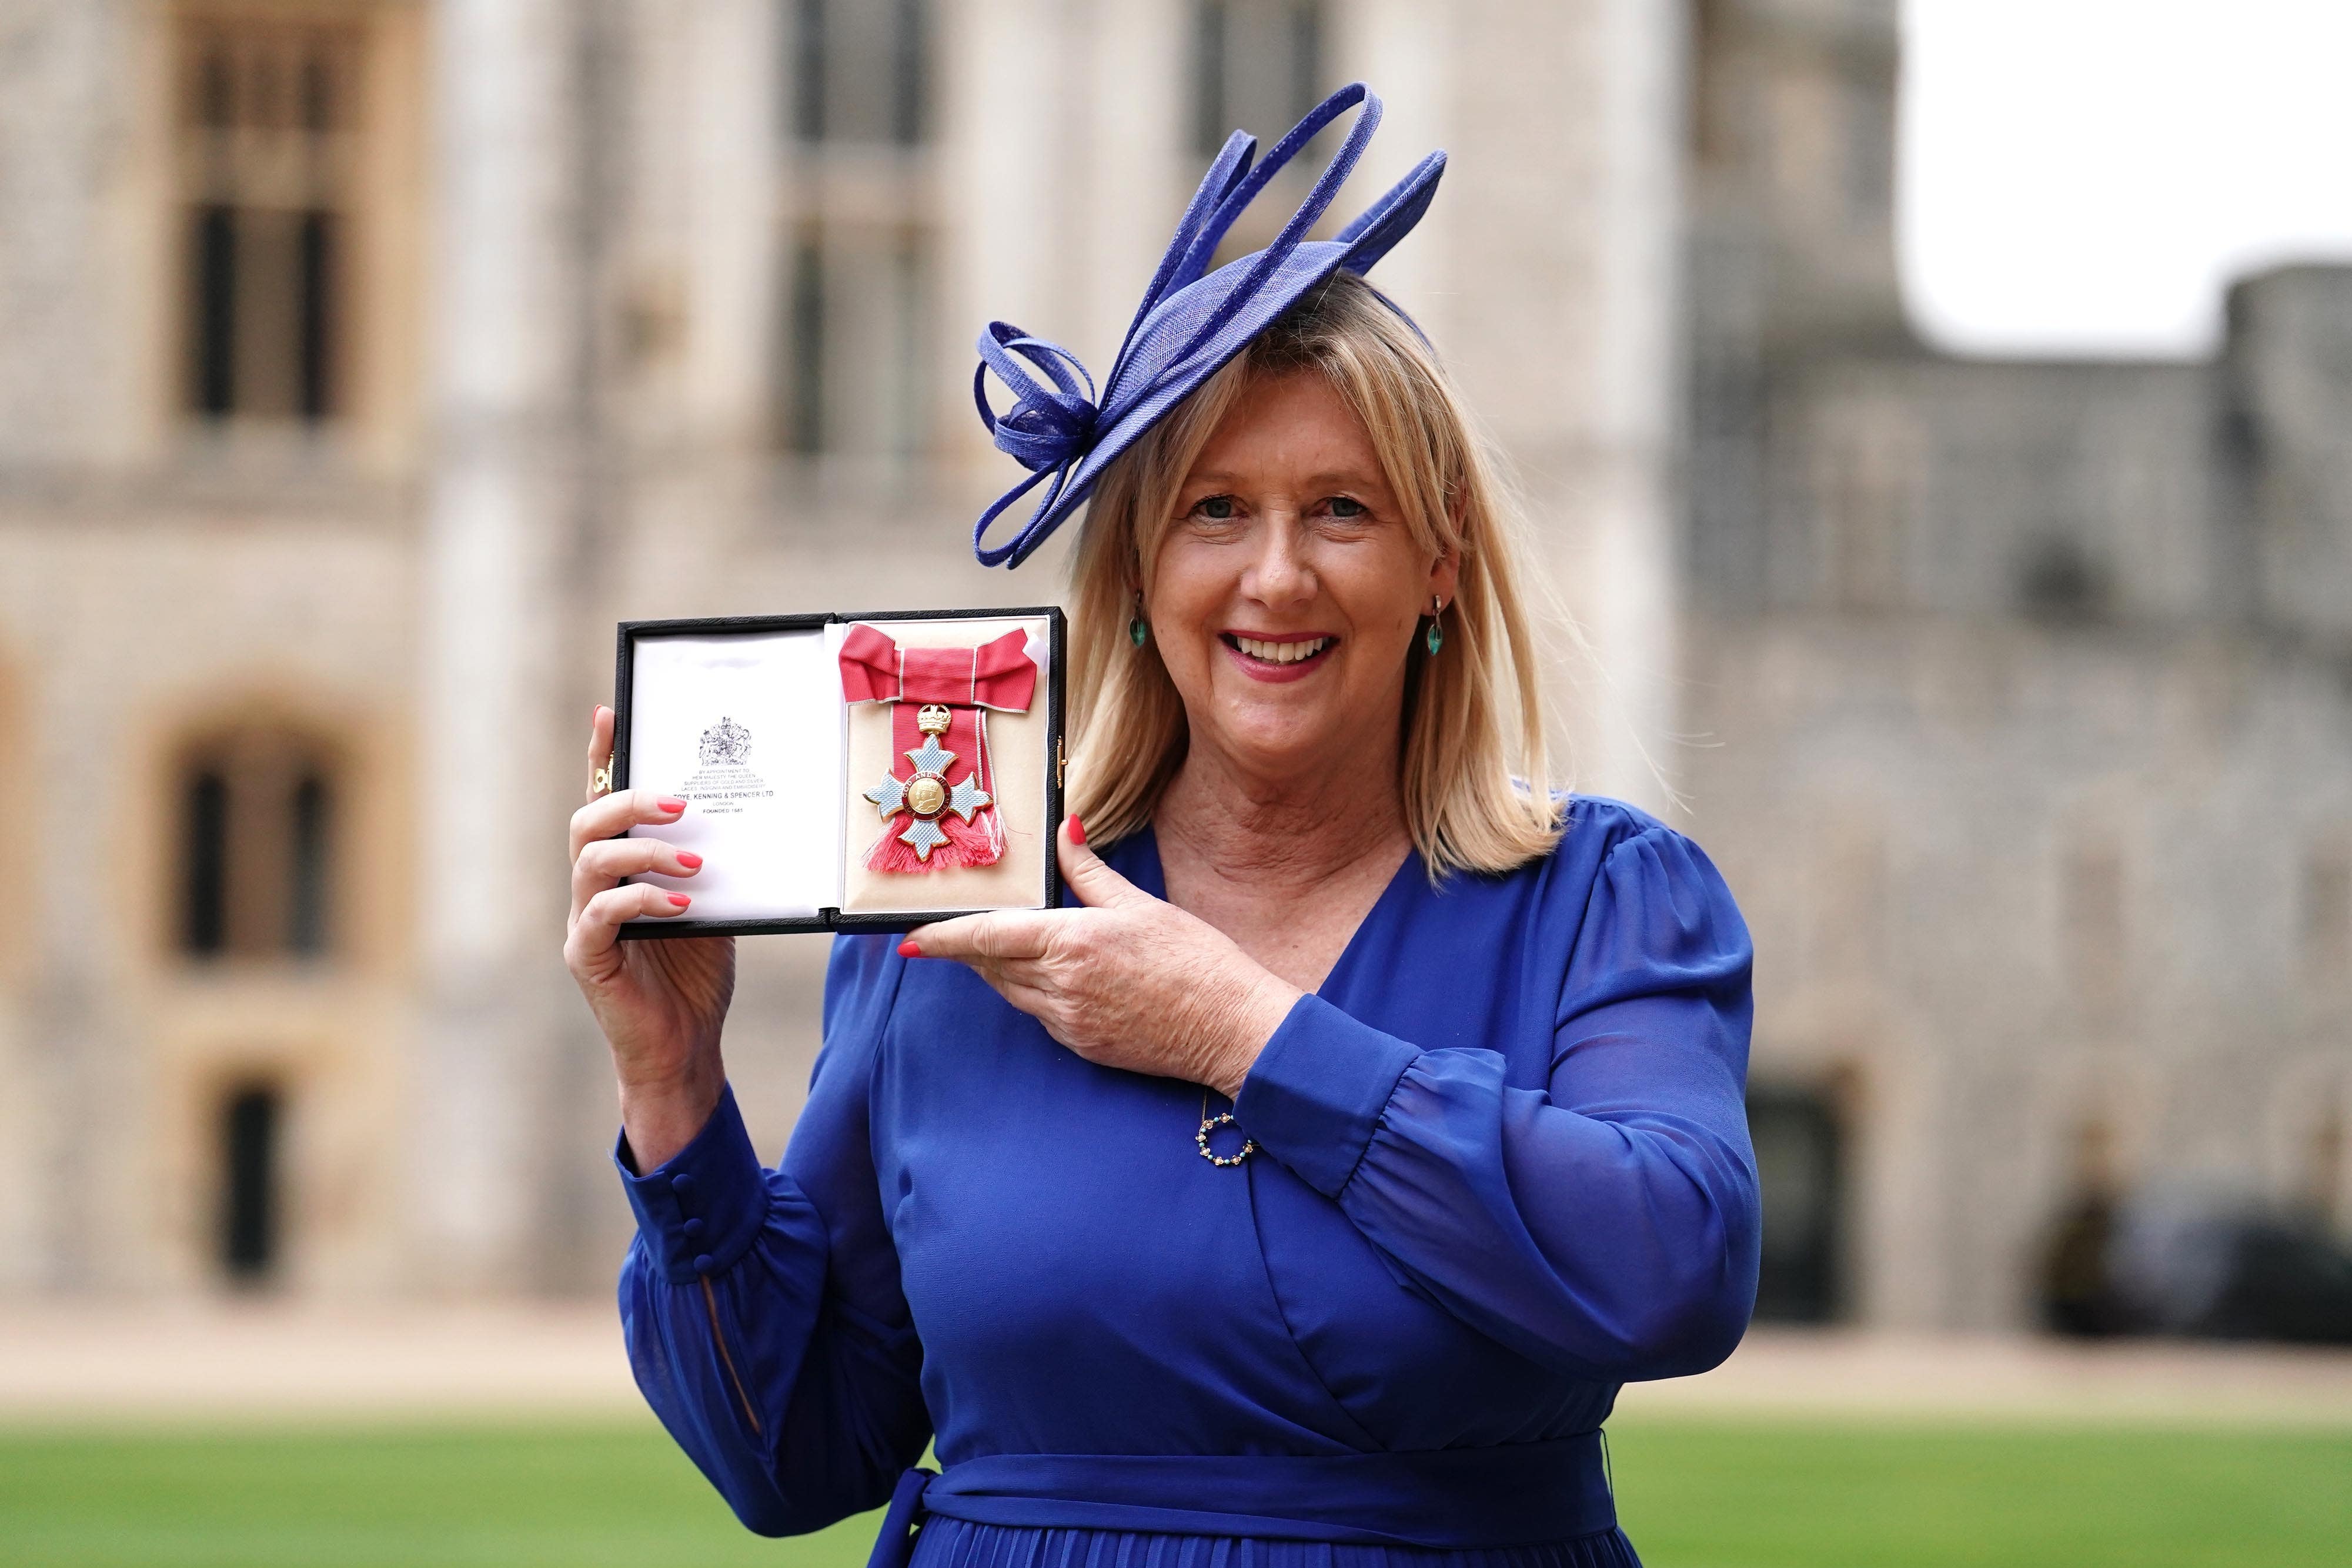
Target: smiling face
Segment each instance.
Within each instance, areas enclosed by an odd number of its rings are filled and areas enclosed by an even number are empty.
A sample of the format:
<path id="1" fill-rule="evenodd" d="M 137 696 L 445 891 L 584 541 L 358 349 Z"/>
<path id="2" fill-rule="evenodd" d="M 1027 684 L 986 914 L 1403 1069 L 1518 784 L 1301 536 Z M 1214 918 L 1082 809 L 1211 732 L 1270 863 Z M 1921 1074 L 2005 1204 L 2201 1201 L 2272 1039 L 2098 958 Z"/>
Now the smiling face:
<path id="1" fill-rule="evenodd" d="M 1409 650 L 1433 596 L 1452 599 L 1454 562 L 1423 551 L 1390 488 L 1365 426 L 1322 376 L 1312 371 L 1257 378 L 1245 387 L 1202 448 L 1177 494 L 1144 596 L 1152 635 L 1185 709 L 1193 752 L 1206 752 L 1244 774 L 1274 780 L 1394 750 Z"/>

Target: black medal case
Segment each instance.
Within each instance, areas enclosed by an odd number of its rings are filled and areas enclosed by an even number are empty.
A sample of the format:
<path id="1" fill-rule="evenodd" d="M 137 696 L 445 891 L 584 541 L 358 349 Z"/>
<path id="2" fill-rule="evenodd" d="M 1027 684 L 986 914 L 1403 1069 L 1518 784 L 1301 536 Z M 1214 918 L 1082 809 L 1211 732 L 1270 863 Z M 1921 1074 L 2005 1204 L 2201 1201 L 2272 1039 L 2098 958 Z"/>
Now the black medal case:
<path id="1" fill-rule="evenodd" d="M 1063 809 L 1066 619 L 1058 607 L 795 614 L 626 622 L 617 627 L 612 789 L 641 789 L 688 800 L 677 821 L 632 829 L 704 856 L 697 875 L 632 877 L 689 895 L 695 903 L 678 917 L 640 916 L 623 925 L 623 938 L 850 931 L 892 932 L 981 910 L 1058 907 L 1064 900 L 1055 851 Z"/>

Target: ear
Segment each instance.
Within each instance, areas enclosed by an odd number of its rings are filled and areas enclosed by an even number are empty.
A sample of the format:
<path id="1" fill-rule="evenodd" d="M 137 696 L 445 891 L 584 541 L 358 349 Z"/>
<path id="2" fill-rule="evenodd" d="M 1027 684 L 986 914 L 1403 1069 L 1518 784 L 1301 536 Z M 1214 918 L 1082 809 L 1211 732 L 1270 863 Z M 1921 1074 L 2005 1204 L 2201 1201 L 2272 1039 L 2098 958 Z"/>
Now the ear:
<path id="1" fill-rule="evenodd" d="M 1432 568 L 1429 576 L 1429 593 L 1450 605 L 1456 596 L 1459 578 L 1459 559 L 1453 551 L 1440 553 Z"/>

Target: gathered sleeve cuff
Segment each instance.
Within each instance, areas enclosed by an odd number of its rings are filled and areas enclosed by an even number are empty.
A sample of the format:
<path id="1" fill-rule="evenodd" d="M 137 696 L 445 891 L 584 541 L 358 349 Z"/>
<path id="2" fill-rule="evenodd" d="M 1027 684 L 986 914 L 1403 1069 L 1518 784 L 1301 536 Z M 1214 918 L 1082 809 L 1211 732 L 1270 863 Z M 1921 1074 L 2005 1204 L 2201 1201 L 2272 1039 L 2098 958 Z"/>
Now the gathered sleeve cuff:
<path id="1" fill-rule="evenodd" d="M 1348 1186 L 1376 1133 L 1400 1081 L 1422 1053 L 1417 1047 L 1360 1023 L 1318 996 L 1302 995 L 1257 1057 L 1235 1100 L 1235 1117 L 1251 1137 L 1319 1192 L 1335 1200 Z"/>
<path id="2" fill-rule="evenodd" d="M 728 1270 L 751 1249 L 767 1218 L 770 1199 L 765 1174 L 743 1122 L 730 1084 L 702 1129 L 679 1153 L 651 1173 L 638 1174 L 625 1134 L 616 1141 L 614 1158 L 649 1260 L 669 1284 L 685 1284 Z"/>

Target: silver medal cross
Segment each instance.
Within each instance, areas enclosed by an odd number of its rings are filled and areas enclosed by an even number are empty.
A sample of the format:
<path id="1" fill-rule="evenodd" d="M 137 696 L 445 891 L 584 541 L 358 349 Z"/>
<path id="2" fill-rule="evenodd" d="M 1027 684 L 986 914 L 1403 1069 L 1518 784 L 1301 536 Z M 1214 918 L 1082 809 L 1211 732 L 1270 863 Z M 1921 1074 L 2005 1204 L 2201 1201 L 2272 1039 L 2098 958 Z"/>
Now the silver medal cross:
<path id="1" fill-rule="evenodd" d="M 903 781 L 893 774 L 863 793 L 886 821 L 904 811 L 911 817 L 908 827 L 896 836 L 915 850 L 919 860 L 927 863 L 931 850 L 950 841 L 936 821 L 942 813 L 952 812 L 970 823 L 978 810 L 992 803 L 992 794 L 977 787 L 971 773 L 950 787 L 944 775 L 958 755 L 940 746 L 937 736 L 947 728 L 947 709 L 935 706 L 925 706 L 917 722 L 924 734 L 923 745 L 904 753 L 916 771 Z"/>

